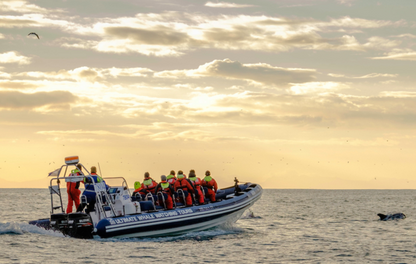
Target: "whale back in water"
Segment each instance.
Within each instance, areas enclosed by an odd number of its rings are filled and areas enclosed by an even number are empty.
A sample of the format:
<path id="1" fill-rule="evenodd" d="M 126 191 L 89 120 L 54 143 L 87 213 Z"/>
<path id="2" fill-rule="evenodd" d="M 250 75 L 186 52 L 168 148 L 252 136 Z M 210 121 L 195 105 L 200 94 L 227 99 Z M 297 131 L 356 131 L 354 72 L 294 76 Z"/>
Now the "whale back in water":
<path id="1" fill-rule="evenodd" d="M 406 217 L 406 215 L 402 213 L 388 214 L 387 215 L 379 213 L 380 214 L 377 214 L 380 218 L 381 221 L 394 220 L 401 219 L 405 219 Z"/>

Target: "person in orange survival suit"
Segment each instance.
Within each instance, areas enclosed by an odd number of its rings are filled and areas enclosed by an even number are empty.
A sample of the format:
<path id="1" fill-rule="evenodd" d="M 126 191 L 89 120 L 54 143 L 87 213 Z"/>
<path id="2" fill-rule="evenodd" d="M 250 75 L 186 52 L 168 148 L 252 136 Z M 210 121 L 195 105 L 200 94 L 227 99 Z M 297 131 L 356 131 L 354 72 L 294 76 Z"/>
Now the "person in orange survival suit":
<path id="1" fill-rule="evenodd" d="M 174 189 L 170 183 L 168 182 L 167 181 L 167 177 L 164 175 L 161 176 L 161 181 L 157 186 L 155 189 L 155 193 L 158 195 L 159 205 L 162 205 L 163 207 L 163 201 L 160 196 L 159 198 L 158 192 L 162 192 L 163 196 L 164 196 L 164 200 L 166 204 L 166 207 L 168 210 L 173 209 L 173 203 L 172 196 L 174 193 Z"/>
<path id="2" fill-rule="evenodd" d="M 210 199 L 211 202 L 215 202 L 216 200 L 215 195 L 217 191 L 218 187 L 216 182 L 210 175 L 210 171 L 206 171 L 205 175 L 206 175 L 202 181 L 202 186 L 207 188 L 206 195 L 206 197 Z"/>
<path id="3" fill-rule="evenodd" d="M 146 172 L 144 175 L 144 180 L 142 184 L 142 187 L 145 193 L 150 193 L 155 194 L 155 189 L 157 185 L 157 182 L 153 180 L 150 176 L 149 172 Z"/>
<path id="4" fill-rule="evenodd" d="M 192 181 L 193 185 L 195 189 L 195 193 L 196 193 L 198 197 L 197 197 L 199 204 L 204 204 L 204 196 L 201 189 L 202 188 L 201 186 L 202 182 L 200 178 L 196 176 L 195 172 L 194 170 L 190 170 L 189 175 L 189 180 Z"/>
<path id="5" fill-rule="evenodd" d="M 194 193 L 194 190 L 191 184 L 183 173 L 182 171 L 178 171 L 178 174 L 177 179 L 174 185 L 174 191 L 176 192 L 180 189 L 184 191 L 186 201 L 186 205 L 188 206 L 192 206 L 192 197 L 190 193 L 190 192 Z"/>
<path id="6" fill-rule="evenodd" d="M 167 176 L 167 182 L 168 182 L 173 186 L 175 182 L 177 179 L 175 175 L 175 171 L 173 170 L 171 170 L 170 173 L 171 174 Z"/>
<path id="7" fill-rule="evenodd" d="M 80 204 L 80 197 L 81 191 L 79 190 L 80 182 L 80 181 L 76 182 L 67 182 L 68 205 L 67 208 L 66 213 L 72 213 L 73 205 L 74 202 L 75 204 L 75 208 L 78 208 Z M 82 168 L 80 164 L 77 164 L 76 169 L 72 170 L 69 176 L 76 176 L 83 175 L 82 172 Z"/>

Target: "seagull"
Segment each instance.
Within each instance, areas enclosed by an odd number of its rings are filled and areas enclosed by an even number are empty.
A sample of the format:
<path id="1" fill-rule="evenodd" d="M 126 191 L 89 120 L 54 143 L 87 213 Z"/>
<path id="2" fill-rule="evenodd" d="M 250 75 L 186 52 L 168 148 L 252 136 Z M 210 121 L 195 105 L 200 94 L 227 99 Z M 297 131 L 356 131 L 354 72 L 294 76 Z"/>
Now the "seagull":
<path id="1" fill-rule="evenodd" d="M 30 35 L 34 35 L 39 39 L 40 39 L 37 33 L 33 32 L 32 32 L 27 35 L 29 36 Z"/>

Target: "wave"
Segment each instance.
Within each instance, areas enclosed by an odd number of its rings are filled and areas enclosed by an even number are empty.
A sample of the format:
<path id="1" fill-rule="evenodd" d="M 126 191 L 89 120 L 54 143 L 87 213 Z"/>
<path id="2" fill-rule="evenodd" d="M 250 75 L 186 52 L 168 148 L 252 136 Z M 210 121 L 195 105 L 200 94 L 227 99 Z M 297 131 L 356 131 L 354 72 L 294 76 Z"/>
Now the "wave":
<path id="1" fill-rule="evenodd" d="M 240 219 L 262 219 L 262 217 L 258 216 L 256 216 L 250 209 L 244 213 L 241 217 Z"/>
<path id="2" fill-rule="evenodd" d="M 244 230 L 240 228 L 232 226 L 223 226 L 219 227 L 215 227 L 211 229 L 203 231 L 198 231 L 190 232 L 185 234 L 174 236 L 154 237 L 132 238 L 95 238 L 103 242 L 138 242 L 138 241 L 143 242 L 176 242 L 190 240 L 201 241 L 205 241 L 212 240 L 220 236 L 234 235 L 244 232 Z"/>
<path id="3" fill-rule="evenodd" d="M 9 222 L 3 222 L 1 223 L 0 224 L 0 235 L 22 235 L 26 233 L 29 233 L 46 235 L 58 237 L 64 237 L 63 233 L 52 231 L 54 230 L 47 230 L 43 228 L 38 227 L 34 225 L 31 225 L 27 223 Z"/>

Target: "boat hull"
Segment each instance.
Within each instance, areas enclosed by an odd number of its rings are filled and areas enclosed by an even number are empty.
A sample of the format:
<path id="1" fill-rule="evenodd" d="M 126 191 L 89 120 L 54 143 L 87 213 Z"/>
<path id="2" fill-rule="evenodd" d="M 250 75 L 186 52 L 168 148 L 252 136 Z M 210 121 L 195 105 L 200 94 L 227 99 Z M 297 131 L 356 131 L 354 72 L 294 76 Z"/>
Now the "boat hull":
<path id="1" fill-rule="evenodd" d="M 182 208 L 171 210 L 145 213 L 120 217 L 102 219 L 96 226 L 96 234 L 103 238 L 107 238 L 111 237 L 120 238 L 159 236 L 165 236 L 182 234 L 188 232 L 205 230 L 214 227 L 236 222 L 246 210 L 254 204 L 262 196 L 262 189 L 260 185 L 255 185 L 251 188 L 247 188 L 247 191 L 242 192 L 237 195 L 232 194 L 220 202 L 212 203 L 205 205 Z"/>

